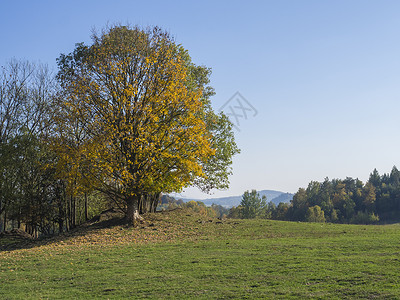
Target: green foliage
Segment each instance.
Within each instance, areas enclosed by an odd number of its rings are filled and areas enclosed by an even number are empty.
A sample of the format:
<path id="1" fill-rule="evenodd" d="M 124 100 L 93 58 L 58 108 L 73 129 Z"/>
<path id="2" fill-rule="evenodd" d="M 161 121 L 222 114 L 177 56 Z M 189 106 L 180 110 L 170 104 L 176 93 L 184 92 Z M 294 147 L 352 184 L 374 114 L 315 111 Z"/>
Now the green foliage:
<path id="1" fill-rule="evenodd" d="M 378 216 L 373 213 L 369 212 L 365 212 L 359 211 L 356 215 L 351 218 L 350 222 L 354 224 L 374 224 L 378 222 L 379 222 L 379 216 Z"/>
<path id="2" fill-rule="evenodd" d="M 54 170 L 46 167 L 54 158 L 54 155 L 34 136 L 26 134 L 10 139 L 9 144 L 12 148 L 8 162 L 12 163 L 5 167 L 6 172 L 4 183 L 14 178 L 13 188 L 8 195 L 4 195 L 8 202 L 7 212 L 10 219 L 15 220 L 26 225 L 26 230 L 33 235 L 37 229 L 43 234 L 48 234 L 52 233 L 52 226 L 55 220 L 59 218 L 60 212 L 58 208 L 61 204 L 62 198 L 62 183 L 55 176 Z M 15 178 L 9 172 L 17 172 Z"/>
<path id="3" fill-rule="evenodd" d="M 308 208 L 308 196 L 305 189 L 301 188 L 300 188 L 296 194 L 294 195 L 291 203 L 292 205 L 292 209 L 293 213 L 292 214 L 292 218 L 299 221 L 303 221 L 305 220 L 305 216 Z"/>
<path id="4" fill-rule="evenodd" d="M 12 60 L 0 71 L 0 231 L 6 229 L 10 220 L 18 227 L 24 227 L 27 232 L 35 234 L 39 231 L 43 234 L 54 232 L 54 225 L 63 214 L 63 208 L 62 182 L 56 178 L 54 170 L 48 165 L 56 159 L 47 146 L 46 141 L 52 130 L 52 118 L 55 107 L 55 100 L 57 92 L 57 87 L 54 80 L 46 66 L 33 64 L 23 61 Z"/>
<path id="5" fill-rule="evenodd" d="M 364 187 L 363 192 L 363 203 L 367 210 L 372 211 L 374 210 L 374 206 L 376 199 L 375 187 L 374 187 L 372 183 L 368 182 L 367 182 Z"/>
<path id="6" fill-rule="evenodd" d="M 290 206 L 286 203 L 279 203 L 277 207 L 272 201 L 267 202 L 265 196 L 261 197 L 255 190 L 250 191 L 252 192 L 246 191 L 244 194 L 240 205 L 236 207 L 232 207 L 227 215 L 228 218 L 238 219 L 241 218 L 245 219 L 260 218 L 266 219 L 285 220 L 287 217 Z"/>
<path id="7" fill-rule="evenodd" d="M 330 222 L 336 222 L 338 221 L 338 217 L 337 212 L 335 209 L 333 209 L 330 216 Z"/>
<path id="8" fill-rule="evenodd" d="M 376 169 L 371 173 L 369 179 L 365 184 L 358 179 L 348 177 L 344 180 L 338 179 L 329 180 L 327 177 L 323 182 L 318 182 L 314 181 L 310 182 L 306 189 L 300 188 L 293 198 L 290 204 L 280 203 L 277 207 L 271 203 L 266 206 L 263 205 L 263 213 L 258 214 L 254 213 L 259 209 L 251 203 L 260 203 L 260 199 L 256 197 L 255 191 L 252 192 L 252 198 L 249 192 L 246 192 L 246 201 L 244 202 L 249 208 L 245 209 L 243 205 L 231 209 L 227 217 L 236 218 L 244 218 L 244 216 L 257 217 L 279 220 L 284 220 L 314 222 L 350 223 L 361 224 L 373 224 L 379 222 L 391 222 L 400 221 L 400 171 L 394 166 L 391 173 L 380 176 Z"/>
<path id="9" fill-rule="evenodd" d="M 221 218 L 222 218 L 226 217 L 229 213 L 229 209 L 224 207 L 220 205 L 214 204 L 214 202 L 211 206 L 211 207 L 216 213 L 216 217 Z"/>
<path id="10" fill-rule="evenodd" d="M 213 204 L 212 206 L 207 206 L 201 201 L 189 201 L 185 203 L 181 199 L 177 200 L 172 197 L 168 195 L 162 195 L 162 204 L 158 207 L 158 211 L 173 210 L 177 208 L 181 208 L 188 209 L 194 212 L 204 216 L 221 218 L 225 216 L 229 213 L 229 210 L 222 207 L 223 206 Z"/>
<path id="11" fill-rule="evenodd" d="M 241 218 L 248 219 L 263 217 L 265 216 L 267 205 L 265 196 L 261 197 L 260 196 L 255 189 L 250 192 L 248 191 L 244 192 L 240 205 L 242 208 L 240 214 Z"/>
<path id="12" fill-rule="evenodd" d="M 289 205 L 286 203 L 279 203 L 275 210 L 275 211 L 273 214 L 273 219 L 280 220 L 285 220 L 287 215 L 289 211 Z"/>
<path id="13" fill-rule="evenodd" d="M 396 167 L 393 167 L 391 173 L 380 176 L 376 169 L 371 173 L 368 181 L 364 184 L 358 179 L 347 178 L 343 180 L 337 179 L 331 180 L 325 179 L 323 183 L 311 182 L 306 189 L 300 189 L 294 196 L 289 209 L 287 213 L 284 217 L 285 220 L 290 220 L 307 221 L 307 218 L 316 205 L 319 206 L 324 215 L 326 221 L 331 222 L 371 224 L 380 221 L 399 221 L 400 209 L 400 173 Z"/>
<path id="14" fill-rule="evenodd" d="M 227 217 L 229 218 L 236 219 L 240 219 L 242 215 L 242 213 L 243 207 L 239 205 L 240 206 L 235 207 L 235 206 L 230 209 Z"/>
<path id="15" fill-rule="evenodd" d="M 273 219 L 276 214 L 276 207 L 275 203 L 274 203 L 271 201 L 267 203 L 267 205 L 265 215 L 264 217 L 267 219 Z"/>
<path id="16" fill-rule="evenodd" d="M 310 207 L 307 210 L 306 217 L 306 221 L 309 222 L 324 223 L 325 221 L 324 211 L 317 205 Z"/>

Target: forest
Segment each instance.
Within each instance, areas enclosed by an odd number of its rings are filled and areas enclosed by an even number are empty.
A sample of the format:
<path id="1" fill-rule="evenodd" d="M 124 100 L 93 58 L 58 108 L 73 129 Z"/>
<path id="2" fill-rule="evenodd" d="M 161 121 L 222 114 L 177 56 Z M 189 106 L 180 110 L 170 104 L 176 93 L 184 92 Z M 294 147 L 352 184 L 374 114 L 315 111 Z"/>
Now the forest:
<path id="1" fill-rule="evenodd" d="M 278 206 L 260 197 L 255 190 L 245 192 L 241 204 L 237 207 L 233 207 L 227 216 L 234 218 L 262 218 L 292 221 L 317 222 L 345 223 L 360 224 L 389 223 L 399 222 L 400 218 L 400 171 L 394 166 L 389 174 L 380 175 L 376 169 L 371 173 L 368 180 L 365 184 L 358 179 L 351 178 L 330 180 L 327 178 L 322 182 L 313 181 L 308 184 L 307 188 L 300 188 L 289 204 L 281 203 Z"/>

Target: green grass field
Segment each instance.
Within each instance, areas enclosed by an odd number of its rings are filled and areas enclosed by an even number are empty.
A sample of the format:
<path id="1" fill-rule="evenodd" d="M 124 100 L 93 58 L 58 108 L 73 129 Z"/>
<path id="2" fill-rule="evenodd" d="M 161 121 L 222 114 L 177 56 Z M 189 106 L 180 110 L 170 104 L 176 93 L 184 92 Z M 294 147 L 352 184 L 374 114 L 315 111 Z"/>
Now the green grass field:
<path id="1" fill-rule="evenodd" d="M 61 237 L 26 245 L 21 249 L 0 252 L 0 299 L 103 299 L 134 298 L 225 299 L 229 298 L 248 299 L 266 298 L 299 299 L 303 298 L 346 299 L 400 299 L 400 225 L 367 226 L 285 222 L 265 220 L 226 220 L 221 222 L 197 215 L 188 211 L 179 211 L 146 215 L 147 222 L 138 228 L 115 226 L 111 228 L 88 228 Z"/>

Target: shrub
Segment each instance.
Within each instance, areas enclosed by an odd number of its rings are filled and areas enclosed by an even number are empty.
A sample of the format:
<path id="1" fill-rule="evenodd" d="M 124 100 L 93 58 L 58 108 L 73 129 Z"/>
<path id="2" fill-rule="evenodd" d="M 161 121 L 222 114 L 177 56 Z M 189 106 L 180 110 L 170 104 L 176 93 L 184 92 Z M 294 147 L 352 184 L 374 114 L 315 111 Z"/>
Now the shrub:
<path id="1" fill-rule="evenodd" d="M 371 213 L 359 211 L 356 215 L 351 218 L 350 223 L 357 224 L 374 224 L 378 222 L 379 222 L 379 216 L 374 214 L 373 212 Z"/>
<path id="2" fill-rule="evenodd" d="M 325 221 L 325 217 L 324 212 L 321 208 L 320 206 L 316 205 L 312 207 L 309 207 L 306 214 L 306 221 L 309 222 L 313 222 L 324 223 Z"/>

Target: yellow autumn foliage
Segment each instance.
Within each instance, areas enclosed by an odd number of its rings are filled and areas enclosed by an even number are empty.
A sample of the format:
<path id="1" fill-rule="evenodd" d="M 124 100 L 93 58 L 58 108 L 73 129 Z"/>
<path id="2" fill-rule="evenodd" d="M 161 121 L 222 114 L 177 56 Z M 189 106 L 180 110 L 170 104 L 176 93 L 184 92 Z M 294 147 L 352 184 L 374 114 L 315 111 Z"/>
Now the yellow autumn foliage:
<path id="1" fill-rule="evenodd" d="M 164 32 L 157 28 L 148 31 L 122 26 L 118 26 L 94 36 L 94 44 L 86 49 L 82 60 L 76 60 L 70 73 L 66 72 L 60 76 L 63 88 L 65 92 L 61 102 L 62 112 L 57 121 L 59 132 L 58 138 L 54 140 L 53 147 L 59 155 L 58 168 L 71 181 L 70 186 L 79 186 L 83 189 L 94 188 L 107 191 L 122 198 L 154 191 L 178 191 L 192 183 L 196 178 L 205 176 L 201 164 L 216 153 L 210 142 L 212 137 L 201 116 L 205 106 L 201 100 L 203 92 L 201 88 L 195 88 L 189 84 L 188 66 L 184 58 L 184 51 Z"/>

